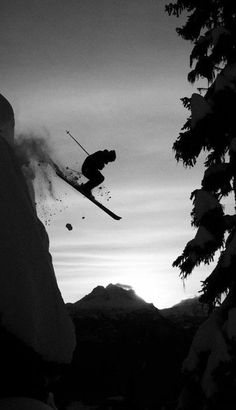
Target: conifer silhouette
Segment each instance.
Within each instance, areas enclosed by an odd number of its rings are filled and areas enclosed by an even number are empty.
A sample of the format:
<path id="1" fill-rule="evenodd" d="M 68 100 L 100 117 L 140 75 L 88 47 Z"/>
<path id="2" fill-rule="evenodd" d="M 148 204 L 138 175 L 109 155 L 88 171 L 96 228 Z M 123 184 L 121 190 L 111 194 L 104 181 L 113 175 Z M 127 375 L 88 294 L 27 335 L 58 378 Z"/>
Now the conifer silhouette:
<path id="1" fill-rule="evenodd" d="M 181 255 L 172 264 L 180 269 L 180 274 L 183 279 L 187 278 L 196 266 L 213 262 L 217 251 L 220 251 L 220 256 L 216 265 L 211 274 L 203 281 L 200 300 L 209 304 L 213 311 L 205 324 L 198 330 L 187 358 L 182 369 L 187 376 L 185 386 L 179 402 L 179 409 L 231 409 L 231 402 L 236 400 L 235 388 L 236 370 L 236 215 L 227 215 L 224 211 L 224 200 L 227 195 L 235 206 L 236 196 L 236 41 L 236 2 L 232 0 L 178 0 L 165 6 L 167 13 L 178 17 L 187 12 L 186 23 L 175 31 L 184 39 L 192 42 L 193 46 L 190 56 L 190 71 L 187 79 L 191 84 L 200 79 L 206 81 L 206 87 L 200 89 L 190 97 L 182 97 L 182 104 L 191 112 L 173 146 L 177 162 L 181 160 L 185 167 L 194 167 L 201 152 L 206 154 L 205 167 L 200 189 L 192 191 L 193 209 L 191 213 L 192 225 L 197 228 L 196 236 L 188 242 Z"/>

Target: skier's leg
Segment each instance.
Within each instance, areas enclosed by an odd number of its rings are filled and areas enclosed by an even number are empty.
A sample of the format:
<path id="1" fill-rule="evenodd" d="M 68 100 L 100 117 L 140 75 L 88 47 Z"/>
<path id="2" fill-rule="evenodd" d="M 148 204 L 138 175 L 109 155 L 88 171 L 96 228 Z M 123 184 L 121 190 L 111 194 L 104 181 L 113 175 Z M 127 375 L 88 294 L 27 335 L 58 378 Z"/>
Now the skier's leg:
<path id="1" fill-rule="evenodd" d="M 86 174 L 85 176 L 90 180 L 83 185 L 83 190 L 90 192 L 91 192 L 92 188 L 93 189 L 99 185 L 103 182 L 105 178 L 104 177 L 98 170 L 94 170 L 91 172 L 86 172 Z"/>

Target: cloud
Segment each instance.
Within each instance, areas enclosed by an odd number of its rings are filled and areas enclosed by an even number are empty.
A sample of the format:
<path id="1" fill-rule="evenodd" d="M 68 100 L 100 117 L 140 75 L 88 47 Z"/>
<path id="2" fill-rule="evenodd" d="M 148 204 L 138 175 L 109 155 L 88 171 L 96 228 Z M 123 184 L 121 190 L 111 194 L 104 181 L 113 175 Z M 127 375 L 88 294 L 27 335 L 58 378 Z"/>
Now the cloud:
<path id="1" fill-rule="evenodd" d="M 133 290 L 132 286 L 126 284 L 116 283 L 115 285 L 125 290 Z"/>

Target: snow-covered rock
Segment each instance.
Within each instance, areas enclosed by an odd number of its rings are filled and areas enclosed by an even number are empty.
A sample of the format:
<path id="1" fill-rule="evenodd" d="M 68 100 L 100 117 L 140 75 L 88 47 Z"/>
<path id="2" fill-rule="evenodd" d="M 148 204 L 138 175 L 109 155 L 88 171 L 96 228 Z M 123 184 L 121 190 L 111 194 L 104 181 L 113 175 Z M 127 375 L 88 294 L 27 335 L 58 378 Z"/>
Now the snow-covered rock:
<path id="1" fill-rule="evenodd" d="M 0 306 L 1 326 L 40 355 L 43 359 L 52 362 L 67 363 L 71 361 L 75 345 L 74 327 L 68 313 L 58 287 L 49 250 L 49 239 L 44 226 L 38 218 L 35 208 L 33 186 L 28 184 L 25 180 L 29 180 L 20 167 L 18 160 L 15 154 L 16 147 L 14 143 L 14 111 L 7 99 L 0 94 L 0 228 L 0 251 L 1 255 L 0 284 Z"/>
<path id="2" fill-rule="evenodd" d="M 7 142 L 0 136 L 0 247 L 1 253 L 0 286 L 0 306 L 1 324 L 10 332 L 31 347 L 46 360 L 62 363 L 67 363 L 71 361 L 75 343 L 74 329 L 58 287 L 49 250 L 49 238 L 43 225 L 37 216 L 35 208 L 32 204 L 26 183 L 13 151 Z"/>

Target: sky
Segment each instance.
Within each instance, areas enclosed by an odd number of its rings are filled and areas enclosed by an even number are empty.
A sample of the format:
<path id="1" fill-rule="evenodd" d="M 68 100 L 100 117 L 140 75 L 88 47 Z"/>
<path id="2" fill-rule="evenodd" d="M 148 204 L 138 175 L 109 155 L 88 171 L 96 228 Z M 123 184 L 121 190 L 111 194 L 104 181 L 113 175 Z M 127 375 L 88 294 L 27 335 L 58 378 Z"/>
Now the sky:
<path id="1" fill-rule="evenodd" d="M 189 68 L 189 44 L 177 36 L 174 28 L 182 23 L 164 12 L 165 0 L 82 0 L 2 0 L 1 7 L 0 76 L 1 92 L 13 104 L 16 120 L 16 133 L 25 133 L 43 136 L 51 147 L 53 157 L 59 164 L 80 170 L 86 154 L 65 134 L 68 129 L 90 153 L 103 149 L 116 149 L 117 159 L 104 169 L 105 187 L 98 199 L 123 218 L 119 221 L 113 220 L 88 200 L 54 176 L 53 181 L 56 200 L 46 198 L 44 203 L 40 203 L 39 214 L 46 226 L 50 240 L 50 247 L 59 287 L 65 302 L 74 302 L 90 292 L 95 286 L 119 283 L 132 286 L 139 295 L 159 308 L 168 307 L 184 299 L 196 296 L 209 269 L 204 267 L 197 269 L 183 286 L 177 269 L 172 268 L 172 263 L 195 233 L 190 223 L 191 203 L 189 198 L 192 190 L 199 188 L 202 175 L 201 165 L 189 170 L 176 163 L 172 146 L 188 114 L 180 102 L 180 98 L 196 92 L 196 86 L 189 86 L 186 78 Z M 107 201 L 106 191 L 111 191 L 111 199 Z M 68 222 L 74 228 L 70 231 L 65 227 Z"/>

